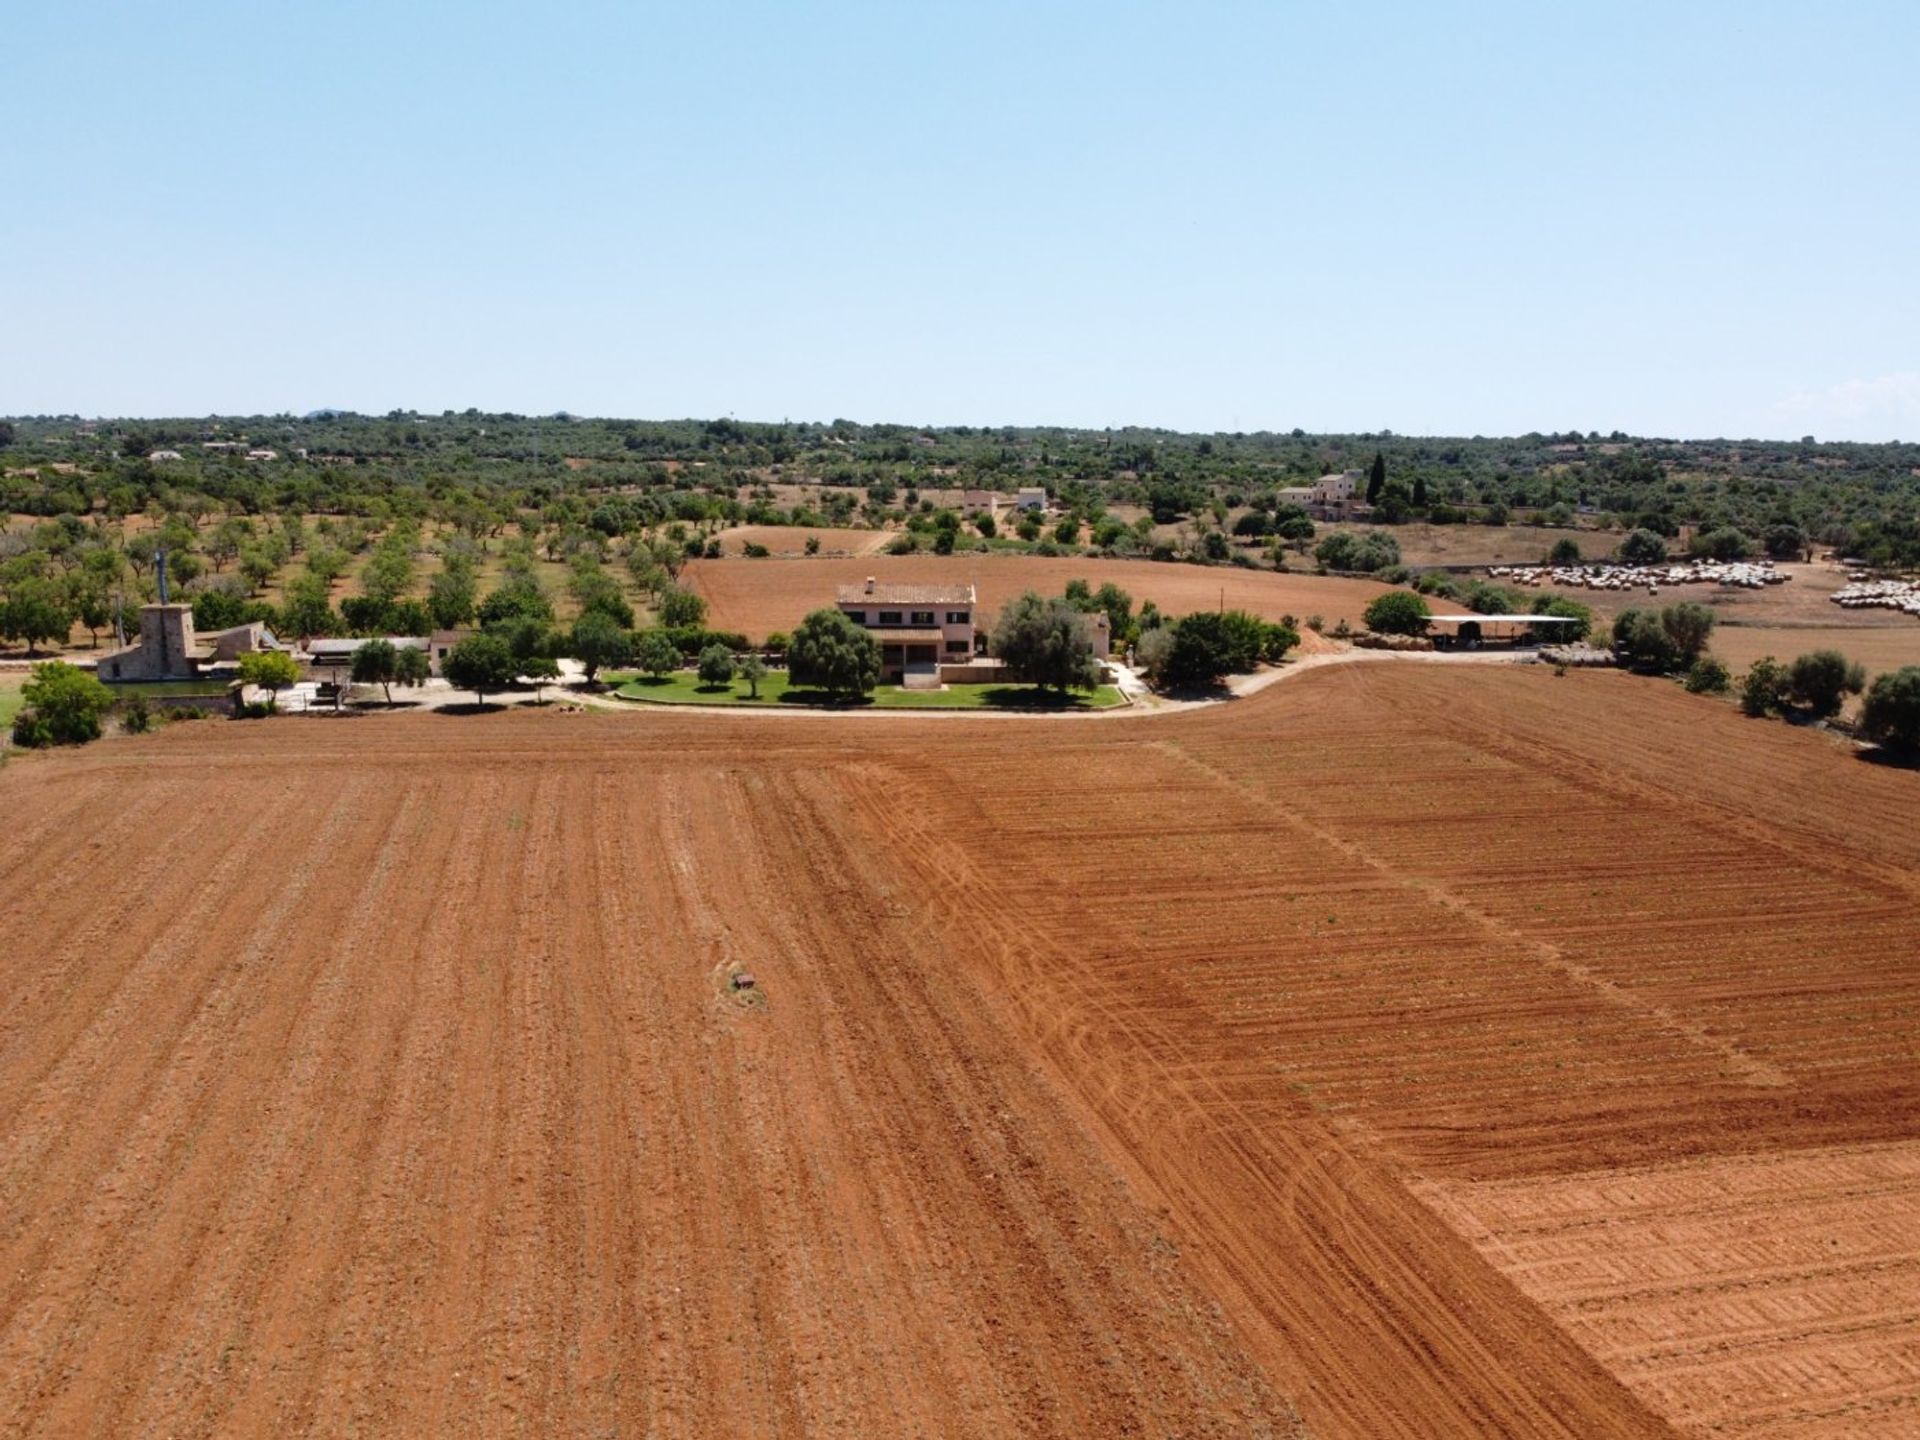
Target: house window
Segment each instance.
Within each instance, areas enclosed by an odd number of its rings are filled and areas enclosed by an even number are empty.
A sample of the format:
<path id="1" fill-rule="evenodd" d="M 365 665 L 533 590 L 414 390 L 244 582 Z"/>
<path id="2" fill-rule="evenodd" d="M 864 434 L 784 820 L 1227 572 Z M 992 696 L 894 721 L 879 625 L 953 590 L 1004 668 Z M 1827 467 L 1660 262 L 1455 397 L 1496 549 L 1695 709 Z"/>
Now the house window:
<path id="1" fill-rule="evenodd" d="M 865 612 L 861 610 L 850 610 L 846 612 L 848 618 L 855 624 L 862 625 L 866 623 L 865 616 Z"/>
<path id="2" fill-rule="evenodd" d="M 951 625 L 956 624 L 966 624 L 969 620 L 969 612 L 964 610 L 946 612 L 946 623 Z"/>
<path id="3" fill-rule="evenodd" d="M 902 611 L 888 611 L 882 610 L 878 616 L 878 624 L 883 625 L 899 626 L 902 622 Z"/>
<path id="4" fill-rule="evenodd" d="M 934 611 L 911 611 L 911 623 L 916 626 L 931 626 L 934 622 Z"/>

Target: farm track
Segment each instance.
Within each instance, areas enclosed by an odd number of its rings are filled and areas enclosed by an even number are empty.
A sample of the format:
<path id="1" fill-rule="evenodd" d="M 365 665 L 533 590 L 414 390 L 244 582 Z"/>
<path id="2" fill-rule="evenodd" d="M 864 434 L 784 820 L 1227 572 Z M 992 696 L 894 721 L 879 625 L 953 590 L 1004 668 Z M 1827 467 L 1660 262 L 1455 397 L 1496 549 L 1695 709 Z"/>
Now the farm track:
<path id="1" fill-rule="evenodd" d="M 1233 705 L 1117 726 L 784 723 L 648 712 L 194 726 L 13 765 L 1 779 L 0 915 L 15 943 L 0 970 L 0 1434 L 1225 1435 L 1645 1435 L 1710 1430 L 1794 1439 L 1903 1431 L 1920 1411 L 1920 1252 L 1914 1183 L 1920 1109 L 1920 850 L 1913 776 L 1862 764 L 1826 741 L 1624 676 L 1388 664 L 1331 666 Z M 46 883 L 49 862 L 98 882 Z"/>

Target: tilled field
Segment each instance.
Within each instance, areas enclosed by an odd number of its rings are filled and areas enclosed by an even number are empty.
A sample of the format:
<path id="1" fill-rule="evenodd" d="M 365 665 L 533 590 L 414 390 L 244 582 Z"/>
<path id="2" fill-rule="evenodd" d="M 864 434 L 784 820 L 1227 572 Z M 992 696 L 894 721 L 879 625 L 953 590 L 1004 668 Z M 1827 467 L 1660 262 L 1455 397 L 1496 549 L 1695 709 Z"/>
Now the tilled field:
<path id="1" fill-rule="evenodd" d="M 1219 607 L 1240 608 L 1274 621 L 1291 614 L 1303 626 L 1308 616 L 1319 615 L 1330 629 L 1341 619 L 1359 629 L 1367 602 L 1394 587 L 1370 580 L 1138 561 L 997 555 L 873 555 L 851 558 L 701 560 L 686 565 L 680 582 L 705 597 L 710 605 L 709 623 L 715 628 L 742 632 L 757 640 L 776 630 L 791 631 L 809 611 L 834 604 L 837 586 L 861 584 L 870 575 L 886 583 L 977 584 L 981 619 L 989 624 L 1004 603 L 1030 588 L 1044 595 L 1060 595 L 1070 579 L 1081 578 L 1096 588 L 1110 580 L 1129 592 L 1136 605 L 1149 598 L 1170 616 Z"/>
<path id="2" fill-rule="evenodd" d="M 1098 724 L 519 713 L 197 725 L 12 764 L 0 778 L 0 923 L 0 1434 L 1285 1435 L 1353 1436 L 1911 1433 L 1920 1410 L 1920 970 L 1920 780 L 1666 687 L 1617 675 L 1379 665 L 1330 669 L 1210 711 Z"/>

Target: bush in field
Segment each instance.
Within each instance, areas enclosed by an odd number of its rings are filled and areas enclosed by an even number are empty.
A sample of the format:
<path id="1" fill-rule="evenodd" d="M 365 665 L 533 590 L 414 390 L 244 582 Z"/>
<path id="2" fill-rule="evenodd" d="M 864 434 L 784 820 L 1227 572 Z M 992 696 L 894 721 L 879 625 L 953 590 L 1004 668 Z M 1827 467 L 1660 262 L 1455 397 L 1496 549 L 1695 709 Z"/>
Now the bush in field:
<path id="1" fill-rule="evenodd" d="M 14 743 L 29 748 L 87 743 L 100 737 L 102 718 L 114 699 L 111 692 L 90 673 L 63 662 L 55 661 L 35 665 L 22 690 L 23 707 L 15 717 L 12 730 Z"/>
<path id="2" fill-rule="evenodd" d="M 826 608 L 810 613 L 790 637 L 787 653 L 788 668 L 794 684 L 823 688 L 836 697 L 853 698 L 870 693 L 878 681 L 882 659 L 881 642 L 838 609 Z"/>
<path id="3" fill-rule="evenodd" d="M 1068 688 L 1091 689 L 1098 684 L 1099 666 L 1091 654 L 1091 632 L 1083 614 L 1064 600 L 1048 600 L 1029 590 L 1005 604 L 990 636 L 989 653 L 1003 661 L 1014 679 L 1065 692 Z"/>
<path id="4" fill-rule="evenodd" d="M 1618 548 L 1617 557 L 1621 562 L 1630 565 L 1650 565 L 1662 563 L 1667 557 L 1667 547 L 1664 539 L 1654 531 L 1642 528 L 1633 530 Z"/>
<path id="5" fill-rule="evenodd" d="M 1170 645 L 1158 669 L 1158 681 L 1175 689 L 1215 685 L 1228 675 L 1252 671 L 1260 661 L 1267 643 L 1267 623 L 1241 610 L 1219 612 L 1198 612 L 1185 616 L 1173 625 Z"/>
<path id="6" fill-rule="evenodd" d="M 1561 537 L 1551 548 L 1544 559 L 1549 566 L 1577 566 L 1583 563 L 1583 554 L 1578 543 L 1570 537 Z"/>
<path id="7" fill-rule="evenodd" d="M 703 685 L 717 687 L 730 684 L 735 675 L 735 663 L 733 653 L 723 645 L 708 645 L 700 652 L 697 663 L 697 675 Z"/>
<path id="8" fill-rule="evenodd" d="M 1669 674 L 1689 667 L 1701 654 L 1714 625 L 1714 616 L 1707 607 L 1689 601 L 1656 610 L 1629 607 L 1615 618 L 1612 628 L 1612 646 L 1618 662 L 1641 673 Z"/>
<path id="9" fill-rule="evenodd" d="M 1739 702 L 1742 712 L 1751 717 L 1761 717 L 1780 710 L 1784 705 L 1787 680 L 1786 669 L 1770 656 L 1757 660 L 1742 679 L 1739 691 Z"/>
<path id="10" fill-rule="evenodd" d="M 1378 596 L 1368 604 L 1364 613 L 1364 620 L 1369 629 L 1381 634 L 1421 635 L 1428 629 L 1432 613 L 1424 598 L 1410 592 L 1394 591 Z"/>
<path id="11" fill-rule="evenodd" d="M 1579 602 L 1559 596 L 1541 596 L 1535 598 L 1528 608 L 1532 614 L 1570 619 L 1576 621 L 1574 625 L 1549 627 L 1553 632 L 1551 639 L 1563 642 L 1584 640 L 1592 633 L 1594 616 L 1591 608 Z"/>
<path id="12" fill-rule="evenodd" d="M 1731 686 L 1731 676 L 1726 666 L 1718 660 L 1704 655 L 1695 661 L 1688 671 L 1685 681 L 1685 687 L 1691 694 L 1725 694 Z"/>
<path id="13" fill-rule="evenodd" d="M 1674 646 L 1681 664 L 1690 665 L 1704 650 L 1715 623 L 1713 612 L 1706 606 L 1693 602 L 1682 602 L 1665 608 L 1660 613 L 1660 622 Z"/>
<path id="14" fill-rule="evenodd" d="M 1386 532 L 1375 530 L 1363 532 L 1340 531 L 1326 536 L 1315 549 L 1315 558 L 1328 570 L 1370 573 L 1401 561 L 1400 547 L 1396 538 Z"/>
<path id="15" fill-rule="evenodd" d="M 1689 551 L 1694 555 L 1721 561 L 1732 561 L 1746 559 L 1754 552 L 1753 542 L 1743 532 L 1731 527 L 1721 527 L 1696 534 L 1689 543 Z"/>
<path id="16" fill-rule="evenodd" d="M 1920 750 L 1920 666 L 1907 666 L 1878 676 L 1866 694 L 1861 717 L 1861 734 L 1887 748 L 1911 753 Z"/>
<path id="17" fill-rule="evenodd" d="M 1824 649 L 1799 656 L 1787 669 L 1786 695 L 1796 705 L 1817 718 L 1827 718 L 1839 713 L 1847 694 L 1859 694 L 1866 684 L 1862 665 L 1850 662 L 1839 651 Z"/>

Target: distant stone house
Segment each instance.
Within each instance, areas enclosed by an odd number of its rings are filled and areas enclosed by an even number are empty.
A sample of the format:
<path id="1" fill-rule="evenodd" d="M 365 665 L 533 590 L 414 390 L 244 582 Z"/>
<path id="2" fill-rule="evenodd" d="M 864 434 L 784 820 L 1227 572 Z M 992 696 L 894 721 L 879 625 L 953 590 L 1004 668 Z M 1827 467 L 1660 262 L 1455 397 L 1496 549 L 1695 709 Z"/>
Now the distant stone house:
<path id="1" fill-rule="evenodd" d="M 203 634 L 196 632 L 190 604 L 150 604 L 141 607 L 139 640 L 101 656 L 95 670 L 102 681 L 148 681 L 195 678 L 213 665 L 237 660 L 244 653 L 285 648 L 261 621 Z"/>
<path id="2" fill-rule="evenodd" d="M 980 633 L 976 623 L 977 601 L 974 585 L 881 584 L 869 576 L 863 585 L 839 587 L 836 597 L 837 606 L 849 619 L 875 635 L 882 645 L 882 675 L 889 679 L 902 680 L 909 671 L 937 671 L 942 663 L 968 662 L 979 650 Z"/>
<path id="3" fill-rule="evenodd" d="M 1323 474 L 1309 489 L 1307 508 L 1316 518 L 1329 519 L 1349 518 L 1363 502 L 1361 498 L 1361 473 L 1356 471 Z"/>
<path id="4" fill-rule="evenodd" d="M 1015 509 L 1023 511 L 1045 511 L 1049 505 L 1049 497 L 1044 487 L 1022 487 L 1017 490 L 1014 500 Z"/>

